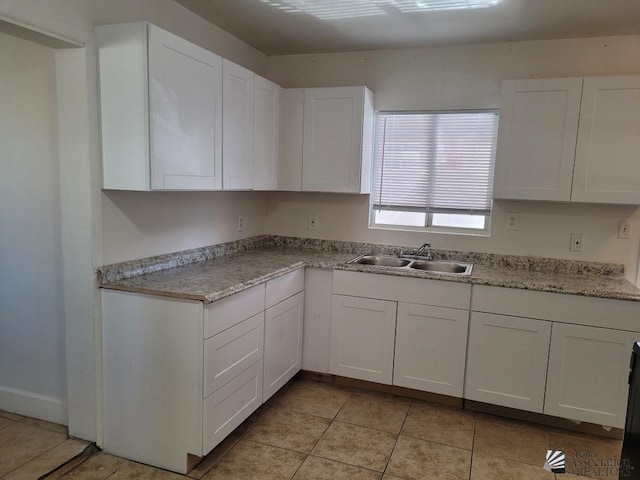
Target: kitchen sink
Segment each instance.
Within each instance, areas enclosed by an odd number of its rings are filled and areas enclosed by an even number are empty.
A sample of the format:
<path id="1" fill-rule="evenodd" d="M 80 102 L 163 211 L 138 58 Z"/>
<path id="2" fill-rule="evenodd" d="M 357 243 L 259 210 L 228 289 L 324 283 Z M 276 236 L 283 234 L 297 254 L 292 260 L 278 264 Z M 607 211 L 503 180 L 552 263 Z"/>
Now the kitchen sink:
<path id="1" fill-rule="evenodd" d="M 429 260 L 426 257 L 412 256 L 408 258 L 392 255 L 369 255 L 365 254 L 357 257 L 347 263 L 352 264 L 366 265 L 404 269 L 411 269 L 428 271 L 434 273 L 461 276 L 470 276 L 474 264 L 462 262 L 442 261 Z"/>
<path id="2" fill-rule="evenodd" d="M 354 260 L 348 263 L 353 263 L 365 265 L 372 265 L 392 267 L 403 267 L 408 266 L 411 262 L 411 260 L 403 259 L 395 256 L 385 255 L 363 255 Z"/>
<path id="3" fill-rule="evenodd" d="M 410 268 L 444 273 L 459 274 L 465 274 L 469 269 L 470 271 L 471 264 L 443 261 L 415 261 L 410 264 Z"/>

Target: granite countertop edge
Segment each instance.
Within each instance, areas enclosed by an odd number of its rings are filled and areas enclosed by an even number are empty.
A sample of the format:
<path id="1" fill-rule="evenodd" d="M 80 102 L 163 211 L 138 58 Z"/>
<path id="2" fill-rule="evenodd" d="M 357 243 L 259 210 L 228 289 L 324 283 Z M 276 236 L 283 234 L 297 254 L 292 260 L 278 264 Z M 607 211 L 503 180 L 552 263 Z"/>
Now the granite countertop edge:
<path id="1" fill-rule="evenodd" d="M 535 291 L 631 301 L 640 301 L 640 290 L 618 274 L 582 273 L 521 269 L 500 265 L 474 264 L 472 275 L 468 277 L 386 267 L 346 264 L 358 254 L 347 252 L 323 251 L 297 247 L 264 245 L 262 241 L 253 249 L 242 250 L 216 258 L 201 259 L 195 262 L 148 273 L 113 279 L 100 277 L 100 288 L 202 301 L 206 303 L 214 302 L 300 268 L 307 267 L 371 273 L 520 289 Z"/>

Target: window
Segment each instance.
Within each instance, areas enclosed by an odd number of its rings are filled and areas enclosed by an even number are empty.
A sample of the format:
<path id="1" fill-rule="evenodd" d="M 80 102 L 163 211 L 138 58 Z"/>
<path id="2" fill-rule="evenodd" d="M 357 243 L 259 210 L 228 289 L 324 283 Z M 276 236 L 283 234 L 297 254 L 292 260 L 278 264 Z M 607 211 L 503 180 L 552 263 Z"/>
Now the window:
<path id="1" fill-rule="evenodd" d="M 453 112 L 379 112 L 376 122 L 374 165 L 370 223 L 371 227 L 468 233 L 488 233 L 492 201 L 495 148 L 498 120 L 497 111 L 457 111 Z"/>

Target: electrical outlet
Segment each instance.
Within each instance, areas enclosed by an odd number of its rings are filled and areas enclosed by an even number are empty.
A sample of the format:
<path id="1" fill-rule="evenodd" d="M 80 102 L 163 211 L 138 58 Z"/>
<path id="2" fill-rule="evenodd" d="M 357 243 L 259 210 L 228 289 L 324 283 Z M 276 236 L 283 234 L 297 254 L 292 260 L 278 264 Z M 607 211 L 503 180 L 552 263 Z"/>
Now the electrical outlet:
<path id="1" fill-rule="evenodd" d="M 244 216 L 240 215 L 239 217 L 238 215 L 238 231 L 243 231 L 245 227 L 245 220 Z"/>
<path id="2" fill-rule="evenodd" d="M 310 215 L 308 218 L 308 229 L 311 230 L 315 230 L 317 229 L 318 221 L 318 217 L 315 215 Z"/>
<path id="3" fill-rule="evenodd" d="M 519 229 L 519 213 L 511 212 L 507 213 L 506 222 L 506 230 L 511 231 L 518 231 Z"/>
<path id="4" fill-rule="evenodd" d="M 573 252 L 582 252 L 583 250 L 583 234 L 581 233 L 572 233 L 570 239 L 571 242 L 570 247 L 570 251 Z"/>
<path id="5" fill-rule="evenodd" d="M 626 220 L 620 220 L 618 226 L 618 238 L 623 239 L 630 239 L 631 237 L 631 222 L 630 222 Z"/>

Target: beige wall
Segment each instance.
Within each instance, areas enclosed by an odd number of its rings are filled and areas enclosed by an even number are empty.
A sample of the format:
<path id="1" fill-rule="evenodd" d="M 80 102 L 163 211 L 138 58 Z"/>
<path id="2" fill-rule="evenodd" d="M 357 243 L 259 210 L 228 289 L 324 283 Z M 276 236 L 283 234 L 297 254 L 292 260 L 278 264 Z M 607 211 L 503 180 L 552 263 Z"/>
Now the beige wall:
<path id="1" fill-rule="evenodd" d="M 471 45 L 335 54 L 276 56 L 271 58 L 269 75 L 285 87 L 309 87 L 366 84 L 375 92 L 376 110 L 488 108 L 498 108 L 500 103 L 500 84 L 503 79 L 597 75 L 640 74 L 640 63 L 628 60 L 640 57 L 640 35 L 601 38 Z M 374 230 L 368 228 L 368 196 L 278 193 L 269 195 L 266 226 L 268 233 L 273 233 L 321 238 L 412 245 L 430 241 L 435 247 L 501 253 L 507 253 L 624 263 L 628 279 L 635 282 L 640 241 L 640 225 L 636 207 L 627 207 L 499 201 L 495 203 L 490 237 L 483 237 Z M 619 219 L 634 219 L 632 240 L 617 240 L 617 224 Z M 569 235 L 584 232 L 584 253 L 569 253 Z M 507 212 L 520 212 L 520 231 L 505 231 Z M 316 231 L 307 230 L 307 218 L 309 214 L 319 215 L 319 225 Z"/>
<path id="2" fill-rule="evenodd" d="M 125 192 L 112 191 L 104 193 L 102 202 L 104 239 L 103 260 L 105 264 L 194 248 L 263 234 L 265 230 L 266 206 L 266 193 L 256 192 Z M 245 216 L 245 226 L 243 232 L 238 232 L 238 215 Z"/>
<path id="3" fill-rule="evenodd" d="M 265 215 L 265 194 L 239 193 L 184 194 L 158 193 L 146 197 L 126 192 L 101 192 L 96 52 L 93 31 L 94 25 L 141 21 L 151 22 L 261 74 L 266 72 L 268 58 L 257 50 L 169 0 L 0 0 L 0 20 L 31 26 L 39 31 L 85 43 L 85 49 L 58 52 L 42 64 L 52 68 L 44 82 L 52 82 L 52 102 L 58 101 L 58 137 L 34 165 L 47 164 L 49 158 L 59 158 L 60 197 L 47 202 L 40 201 L 57 188 L 56 183 L 44 184 L 46 188 L 14 210 L 6 213 L 32 223 L 34 237 L 46 243 L 51 228 L 61 233 L 57 253 L 64 260 L 47 256 L 55 271 L 38 268 L 40 256 L 45 255 L 47 249 L 36 249 L 38 257 L 26 256 L 14 259 L 11 267 L 27 269 L 42 280 L 48 273 L 60 275 L 59 282 L 46 282 L 56 294 L 58 303 L 42 300 L 39 313 L 64 308 L 62 323 L 49 318 L 46 328 L 38 329 L 24 310 L 28 307 L 25 297 L 16 296 L 11 308 L 23 309 L 17 318 L 30 326 L 15 324 L 11 331 L 3 327 L 2 338 L 13 339 L 17 348 L 0 352 L 25 365 L 16 374 L 24 374 L 18 386 L 35 395 L 48 394 L 60 403 L 67 396 L 70 435 L 100 442 L 101 326 L 99 296 L 92 268 L 98 265 L 241 238 L 262 232 Z M 29 148 L 51 133 L 47 115 L 35 115 L 39 110 L 50 108 L 44 100 L 41 106 L 19 107 L 33 113 L 34 120 L 13 137 Z M 12 77 L 17 91 L 11 94 L 24 100 L 26 106 L 36 97 L 30 94 L 29 84 Z M 27 194 L 26 175 L 9 178 L 18 191 Z M 22 55 L 10 40 L 0 60 Z M 242 232 L 237 232 L 237 217 L 247 215 L 247 228 Z M 36 387 L 43 373 L 57 368 L 40 387 Z M 0 118 L 8 120 L 11 113 L 3 103 Z M 12 409 L 0 396 L 0 408 Z M 33 409 L 23 413 L 43 417 Z M 66 343 L 66 371 L 62 347 Z M 59 387 L 55 392 L 48 386 L 51 382 Z M 47 367 L 38 372 L 38 365 L 49 363 Z M 49 171 L 42 167 L 39 179 Z M 31 166 L 20 166 L 25 172 Z M 23 289 L 26 295 L 33 290 Z M 57 358 L 45 360 L 55 354 Z"/>
<path id="4" fill-rule="evenodd" d="M 52 49 L 0 34 L 0 163 L 3 171 L 0 180 L 0 408 L 41 417 L 64 424 L 67 418 L 64 331 L 64 292 L 62 282 L 62 261 L 60 213 L 60 190 L 56 96 L 56 78 L 54 53 Z"/>

